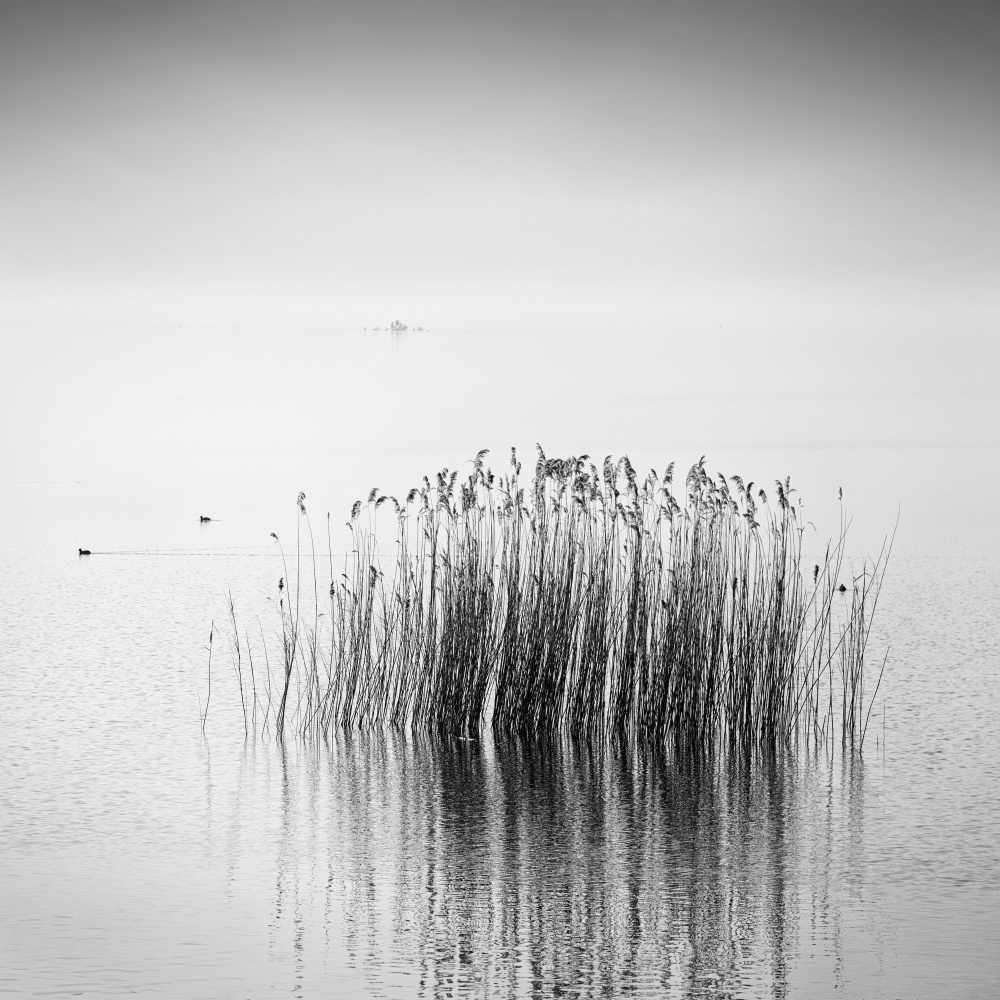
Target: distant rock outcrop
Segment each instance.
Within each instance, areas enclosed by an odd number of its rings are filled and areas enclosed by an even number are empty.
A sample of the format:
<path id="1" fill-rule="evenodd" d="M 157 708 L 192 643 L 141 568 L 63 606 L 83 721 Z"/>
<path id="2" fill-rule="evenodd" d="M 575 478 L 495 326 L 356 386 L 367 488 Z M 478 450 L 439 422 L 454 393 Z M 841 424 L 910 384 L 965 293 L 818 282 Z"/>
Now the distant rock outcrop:
<path id="1" fill-rule="evenodd" d="M 390 324 L 384 327 L 374 326 L 370 329 L 375 332 L 379 332 L 383 330 L 394 333 L 401 333 L 406 332 L 411 329 L 417 332 L 426 332 L 424 327 L 418 326 L 411 328 L 408 325 L 397 319 Z M 363 331 L 368 332 L 369 328 L 366 326 Z"/>

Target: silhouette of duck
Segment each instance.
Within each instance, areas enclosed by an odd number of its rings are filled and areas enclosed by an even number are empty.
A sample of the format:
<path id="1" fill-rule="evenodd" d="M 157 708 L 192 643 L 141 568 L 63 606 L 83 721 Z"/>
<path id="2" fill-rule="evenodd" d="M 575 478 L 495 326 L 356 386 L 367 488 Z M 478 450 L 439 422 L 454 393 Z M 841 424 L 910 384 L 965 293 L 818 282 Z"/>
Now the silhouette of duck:
<path id="1" fill-rule="evenodd" d="M 91 554 L 91 550 L 87 549 L 79 548 L 79 555 L 82 556 L 89 555 Z"/>
<path id="2" fill-rule="evenodd" d="M 212 518 L 205 516 L 200 516 L 199 520 L 203 523 L 207 522 L 211 522 Z"/>
<path id="3" fill-rule="evenodd" d="M 846 592 L 847 588 L 844 584 L 840 584 L 839 588 L 838 586 L 838 591 L 842 593 Z"/>

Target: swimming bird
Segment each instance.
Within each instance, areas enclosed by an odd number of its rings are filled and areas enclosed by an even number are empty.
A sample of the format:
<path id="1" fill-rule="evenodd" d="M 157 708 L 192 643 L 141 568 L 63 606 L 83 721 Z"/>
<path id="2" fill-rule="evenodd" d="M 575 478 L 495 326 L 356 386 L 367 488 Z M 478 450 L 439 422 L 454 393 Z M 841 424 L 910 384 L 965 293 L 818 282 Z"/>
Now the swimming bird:
<path id="1" fill-rule="evenodd" d="M 89 555 L 92 553 L 89 549 L 85 549 L 79 548 L 79 554 L 80 556 Z"/>
<path id="2" fill-rule="evenodd" d="M 212 518 L 205 516 L 200 516 L 199 520 L 203 523 L 206 522 L 211 522 Z"/>
<path id="3" fill-rule="evenodd" d="M 839 588 L 838 586 L 838 591 L 841 592 L 846 592 L 847 588 L 844 584 L 840 584 Z"/>

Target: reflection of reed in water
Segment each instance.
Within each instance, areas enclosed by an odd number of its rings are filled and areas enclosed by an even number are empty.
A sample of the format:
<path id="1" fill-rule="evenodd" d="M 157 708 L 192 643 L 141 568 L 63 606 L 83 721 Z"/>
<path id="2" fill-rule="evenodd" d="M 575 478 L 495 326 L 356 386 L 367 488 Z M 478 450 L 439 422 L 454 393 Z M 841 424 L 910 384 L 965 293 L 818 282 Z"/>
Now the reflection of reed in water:
<path id="1" fill-rule="evenodd" d="M 800 881 L 795 868 L 796 836 L 794 771 L 776 759 L 724 769 L 706 762 L 596 748 L 567 740 L 477 743 L 347 735 L 326 745 L 321 780 L 307 792 L 327 808 L 328 873 L 313 879 L 314 887 L 326 883 L 326 910 L 343 910 L 349 959 L 374 980 L 389 980 L 403 969 L 419 995 L 536 995 L 566 992 L 578 996 L 732 995 L 750 987 L 755 995 L 784 995 L 800 906 Z M 828 911 L 829 900 L 812 900 L 813 910 Z"/>

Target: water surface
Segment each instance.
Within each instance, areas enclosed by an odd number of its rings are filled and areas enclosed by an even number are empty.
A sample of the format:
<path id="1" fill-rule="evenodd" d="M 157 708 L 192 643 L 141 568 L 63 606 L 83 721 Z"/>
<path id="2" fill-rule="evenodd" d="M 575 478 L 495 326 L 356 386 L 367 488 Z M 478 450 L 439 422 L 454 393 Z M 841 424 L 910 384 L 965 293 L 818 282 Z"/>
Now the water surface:
<path id="1" fill-rule="evenodd" d="M 110 374 L 94 362 L 90 385 L 63 387 L 78 404 L 78 420 L 44 421 L 9 451 L 0 500 L 3 527 L 0 634 L 0 994 L 30 995 L 243 997 L 358 993 L 376 996 L 726 996 L 987 997 L 1000 979 L 1000 704 L 1000 543 L 988 501 L 999 485 L 997 450 L 827 447 L 741 431 L 705 416 L 703 448 L 683 393 L 645 368 L 636 391 L 626 366 L 585 364 L 566 338 L 539 339 L 534 363 L 504 359 L 480 371 L 455 338 L 369 342 L 345 337 L 271 364 L 258 343 L 225 376 L 223 344 L 210 340 L 198 364 L 157 339 L 116 356 L 172 365 L 150 401 L 135 364 Z M 273 628 L 275 582 L 287 572 L 269 532 L 294 552 L 300 488 L 324 545 L 328 509 L 333 549 L 344 550 L 349 505 L 373 486 L 402 495 L 424 473 L 461 465 L 485 445 L 500 468 L 512 443 L 528 456 L 537 438 L 550 454 L 628 450 L 637 467 L 694 462 L 707 450 L 709 467 L 769 481 L 790 473 L 809 512 L 808 548 L 836 531 L 843 485 L 855 558 L 900 524 L 872 645 L 890 654 L 862 756 L 803 755 L 733 767 L 696 766 L 657 750 L 600 749 L 570 742 L 442 741 L 415 734 L 336 734 L 314 743 L 245 737 L 232 664 L 221 638 L 214 643 L 212 707 L 203 731 L 210 625 L 224 626 L 231 591 L 244 628 Z M 457 375 L 456 393 L 441 395 L 434 372 Z M 570 380 L 556 378 L 559 356 L 570 357 Z M 957 496 L 955 482 L 967 474 L 978 486 Z"/>

